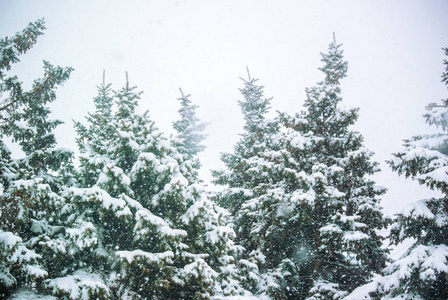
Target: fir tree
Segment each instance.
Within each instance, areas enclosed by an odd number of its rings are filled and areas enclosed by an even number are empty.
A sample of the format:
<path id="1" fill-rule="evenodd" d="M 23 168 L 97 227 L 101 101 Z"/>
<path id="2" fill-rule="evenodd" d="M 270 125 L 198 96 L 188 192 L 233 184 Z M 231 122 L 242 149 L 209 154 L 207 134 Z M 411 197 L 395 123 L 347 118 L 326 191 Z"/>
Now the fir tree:
<path id="1" fill-rule="evenodd" d="M 65 226 L 60 213 L 66 205 L 65 200 L 58 194 L 69 180 L 70 174 L 60 174 L 71 168 L 72 151 L 55 148 L 56 142 L 53 132 L 54 128 L 63 122 L 49 119 L 50 110 L 46 105 L 56 99 L 55 89 L 69 78 L 72 68 L 55 67 L 44 60 L 44 76 L 34 81 L 31 91 L 24 91 L 17 77 L 6 77 L 4 70 L 8 71 L 12 63 L 18 62 L 18 55 L 24 53 L 34 44 L 44 28 L 43 20 L 29 24 L 22 34 L 17 33 L 14 39 L 7 38 L 0 40 L 1 62 L 0 70 L 2 106 L 2 123 L 0 129 L 1 137 L 11 137 L 13 142 L 18 143 L 25 154 L 23 158 L 13 159 L 3 140 L 1 144 L 1 176 L 2 192 L 0 196 L 0 262 L 0 294 L 3 298 L 21 285 L 42 290 L 44 278 L 52 278 L 64 271 L 66 263 L 69 259 L 65 251 L 63 234 Z"/>
<path id="2" fill-rule="evenodd" d="M 151 212 L 152 197 L 164 187 L 161 182 L 158 188 L 154 181 L 162 179 L 160 173 L 170 169 L 161 165 L 159 170 L 145 169 L 146 158 L 155 154 L 143 153 L 149 141 L 159 144 L 165 144 L 166 148 L 158 149 L 160 154 L 169 150 L 169 142 L 157 135 L 155 125 L 145 116 L 138 116 L 135 111 L 140 94 L 135 92 L 135 87 L 126 86 L 112 95 L 110 87 L 103 82 L 98 91 L 98 96 L 94 99 L 96 111 L 87 117 L 88 126 L 77 123 L 78 141 L 82 155 L 79 181 L 82 185 L 67 190 L 64 195 L 73 205 L 69 216 L 75 252 L 81 262 L 75 272 L 69 276 L 75 276 L 76 272 L 88 270 L 93 277 L 98 278 L 98 285 L 104 284 L 105 298 L 127 297 L 132 299 L 142 297 L 162 297 L 172 290 L 173 278 L 176 274 L 176 267 L 172 265 L 175 253 L 183 248 L 181 241 L 187 232 L 179 229 L 172 229 L 173 225 Z M 57 281 L 53 281 L 53 292 L 70 293 L 57 285 Z M 151 189 L 145 190 L 147 184 L 151 185 Z M 83 288 L 78 286 L 79 292 Z"/>
<path id="3" fill-rule="evenodd" d="M 244 260 L 254 293 L 267 293 L 275 299 L 304 299 L 339 298 L 366 281 L 384 266 L 386 258 L 385 252 L 381 248 L 381 238 L 374 231 L 386 225 L 376 198 L 383 193 L 385 189 L 377 187 L 365 177 L 378 171 L 377 163 L 369 161 L 373 154 L 362 146 L 362 136 L 348 128 L 357 120 L 358 109 L 345 110 L 338 107 L 341 101 L 339 83 L 346 75 L 347 63 L 343 61 L 341 47 L 334 42 L 330 46 L 329 53 L 323 55 L 325 79 L 315 87 L 307 89 L 306 112 L 292 116 L 280 114 L 275 123 L 264 120 L 270 102 L 262 97 L 262 89 L 249 82 L 243 91 L 246 101 L 241 103 L 246 122 L 243 137 L 236 147 L 233 155 L 225 154 L 223 159 L 229 171 L 215 173 L 217 183 L 230 185 L 221 196 L 220 202 L 231 210 L 235 215 L 236 230 L 246 251 Z"/>
<path id="4" fill-rule="evenodd" d="M 303 166 L 302 170 L 311 175 L 311 186 L 315 196 L 312 205 L 312 234 L 307 244 L 313 248 L 312 267 L 313 286 L 310 291 L 310 299 L 319 299 L 331 296 L 338 298 L 367 281 L 385 265 L 386 253 L 381 247 L 382 239 L 375 231 L 387 225 L 387 220 L 383 217 L 378 197 L 385 192 L 384 188 L 378 187 L 366 177 L 379 171 L 378 163 L 370 161 L 373 154 L 362 145 L 363 139 L 360 133 L 350 130 L 350 125 L 354 124 L 358 116 L 358 109 L 346 109 L 339 107 L 341 102 L 339 81 L 346 76 L 347 66 L 339 46 L 335 41 L 330 44 L 328 54 L 322 54 L 324 66 L 320 69 L 327 76 L 317 86 L 307 89 L 306 114 L 297 121 L 298 130 L 307 141 L 308 165 Z M 293 154 L 295 147 L 291 147 Z"/>
<path id="5" fill-rule="evenodd" d="M 196 105 L 192 105 L 189 95 L 185 95 L 180 88 L 181 96 L 178 100 L 182 102 L 179 111 L 181 119 L 173 123 L 173 127 L 177 131 L 177 135 L 174 139 L 174 146 L 182 156 L 181 171 L 189 181 L 190 185 L 184 193 L 189 207 L 186 212 L 181 218 L 183 228 L 189 232 L 185 242 L 190 246 L 189 250 L 197 255 L 208 253 L 204 261 L 211 266 L 216 279 L 213 287 L 218 294 L 228 296 L 247 293 L 238 283 L 241 279 L 237 274 L 237 268 L 235 264 L 235 256 L 241 252 L 241 248 L 234 243 L 235 233 L 230 227 L 228 211 L 220 207 L 211 200 L 216 196 L 207 192 L 198 178 L 197 172 L 201 166 L 198 156 L 205 148 L 201 143 L 206 137 L 203 131 L 208 123 L 201 122 L 196 115 Z"/>
<path id="6" fill-rule="evenodd" d="M 29 51 L 37 41 L 38 36 L 42 35 L 45 28 L 44 20 L 40 19 L 35 22 L 29 23 L 27 27 L 20 33 L 16 33 L 13 37 L 6 37 L 0 40 L 0 79 L 2 83 L 0 90 L 1 99 L 0 104 L 0 121 L 2 131 L 8 131 L 9 124 L 14 120 L 14 115 L 17 111 L 18 108 L 28 104 L 30 100 L 28 97 L 24 97 L 21 83 L 18 80 L 17 76 L 6 77 L 7 71 L 11 70 L 12 65 L 20 61 L 19 56 Z"/>
<path id="7" fill-rule="evenodd" d="M 197 105 L 192 105 L 192 101 L 188 98 L 192 95 L 185 95 L 180 88 L 181 98 L 177 99 L 181 102 L 181 108 L 179 109 L 180 119 L 172 124 L 177 133 L 176 137 L 174 140 L 174 145 L 180 154 L 184 155 L 184 160 L 190 164 L 194 172 L 191 176 L 193 180 L 197 179 L 197 171 L 200 169 L 201 165 L 197 155 L 205 149 L 205 146 L 200 143 L 207 137 L 203 132 L 208 123 L 200 122 L 200 119 L 196 115 Z"/>
<path id="8" fill-rule="evenodd" d="M 391 229 L 390 237 L 391 243 L 397 245 L 410 237 L 415 240 L 411 247 L 397 260 L 392 263 L 383 270 L 383 276 L 355 290 L 347 299 L 387 299 L 391 298 L 410 299 L 446 299 L 448 295 L 448 204 L 447 196 L 448 190 L 447 170 L 448 160 L 448 139 L 447 132 L 448 100 L 443 100 L 443 108 L 437 109 L 424 115 L 427 124 L 436 126 L 443 130 L 440 134 L 415 136 L 404 141 L 404 151 L 393 154 L 394 158 L 388 162 L 394 171 L 401 175 L 417 180 L 421 184 L 440 191 L 445 195 L 441 198 L 423 199 L 410 204 L 397 214 Z M 448 60 L 444 60 L 445 70 L 442 76 L 442 80 L 448 87 Z M 444 48 L 445 53 L 448 57 L 448 48 Z"/>
<path id="9" fill-rule="evenodd" d="M 215 183 L 223 185 L 229 185 L 229 189 L 225 191 L 218 201 L 223 207 L 228 209 L 233 216 L 239 211 L 244 202 L 252 196 L 253 190 L 258 184 L 257 179 L 253 175 L 250 171 L 252 161 L 258 157 L 258 154 L 263 152 L 267 148 L 269 149 L 268 141 L 270 133 L 276 132 L 276 122 L 271 122 L 266 120 L 265 115 L 269 112 L 271 98 L 265 98 L 263 94 L 263 86 L 257 84 L 258 79 L 250 77 L 248 72 L 248 80 L 242 79 L 245 87 L 239 90 L 245 99 L 238 102 L 245 120 L 244 131 L 239 141 L 234 148 L 234 154 L 226 153 L 222 155 L 222 159 L 228 170 L 226 171 L 212 171 L 215 178 Z M 258 179 L 261 184 L 266 179 L 266 176 Z"/>
<path id="10" fill-rule="evenodd" d="M 75 128 L 78 134 L 76 141 L 81 154 L 79 158 L 81 166 L 80 171 L 83 172 L 80 177 L 81 185 L 86 186 L 91 186 L 95 184 L 99 174 L 98 172 L 103 169 L 103 167 L 109 163 L 108 152 L 110 147 L 107 143 L 109 139 L 115 132 L 115 130 L 110 123 L 112 115 L 113 97 L 111 94 L 111 84 L 105 84 L 105 72 L 103 72 L 103 81 L 102 85 L 98 87 L 98 94 L 94 99 L 95 109 L 95 113 L 89 113 L 87 120 L 90 126 L 86 127 L 80 121 L 75 122 Z"/>
<path id="11" fill-rule="evenodd" d="M 248 72 L 248 80 L 243 80 L 244 86 L 240 91 L 244 98 L 239 104 L 245 120 L 244 131 L 241 138 L 234 148 L 234 154 L 223 154 L 222 159 L 228 169 L 224 171 L 213 171 L 215 183 L 229 186 L 217 197 L 217 202 L 229 211 L 234 216 L 235 228 L 237 235 L 237 242 L 244 247 L 244 255 L 239 259 L 240 265 L 240 271 L 245 283 L 245 287 L 254 293 L 260 293 L 261 276 L 263 272 L 265 256 L 261 250 L 266 240 L 264 235 L 266 226 L 275 219 L 276 206 L 275 200 L 268 197 L 269 193 L 274 193 L 276 179 L 271 168 L 274 164 L 271 149 L 278 149 L 278 142 L 270 138 L 277 130 L 277 123 L 265 119 L 270 107 L 271 98 L 265 98 L 263 94 L 263 86 L 257 84 L 258 79 L 252 78 Z"/>
<path id="12" fill-rule="evenodd" d="M 76 276 L 77 272 L 89 272 L 89 276 L 98 278 L 98 286 L 104 283 L 106 299 L 115 297 L 173 299 L 201 299 L 208 298 L 217 293 L 231 295 L 244 292 L 226 273 L 232 268 L 232 252 L 238 249 L 232 242 L 233 231 L 225 225 L 226 214 L 213 203 L 200 185 L 189 181 L 183 174 L 192 174 L 191 164 L 184 164 L 185 155 L 178 152 L 171 142 L 157 127 L 147 112 L 141 116 L 135 112 L 141 93 L 135 92 L 135 87 L 126 86 L 110 96 L 109 87 L 103 83 L 95 100 L 96 112 L 87 117 L 87 125 L 77 124 L 82 155 L 79 181 L 82 185 L 67 190 L 64 195 L 73 205 L 68 219 L 72 228 L 74 251 L 81 263 L 70 276 Z M 54 292 L 68 293 L 53 280 Z M 81 291 L 83 287 L 78 285 L 77 290 Z"/>

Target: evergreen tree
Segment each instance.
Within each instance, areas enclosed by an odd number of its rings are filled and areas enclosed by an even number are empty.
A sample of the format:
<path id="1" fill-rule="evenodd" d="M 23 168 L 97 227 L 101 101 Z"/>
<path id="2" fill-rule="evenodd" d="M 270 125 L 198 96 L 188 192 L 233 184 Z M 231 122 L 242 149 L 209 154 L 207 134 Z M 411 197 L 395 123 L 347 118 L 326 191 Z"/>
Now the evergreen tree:
<path id="1" fill-rule="evenodd" d="M 21 83 L 16 76 L 6 77 L 5 71 L 10 70 L 11 64 L 19 61 L 18 55 L 27 51 L 36 41 L 36 37 L 40 35 L 45 27 L 42 19 L 29 24 L 22 34 L 17 33 L 13 40 L 8 38 L 0 40 L 1 63 L 0 70 L 2 106 L 2 120 L 0 131 L 2 137 L 11 137 L 12 141 L 19 144 L 25 155 L 23 158 L 13 159 L 4 142 L 1 142 L 1 165 L 0 224 L 0 296 L 4 297 L 20 286 L 27 286 L 42 291 L 44 278 L 53 278 L 65 270 L 64 264 L 70 259 L 65 253 L 64 224 L 60 217 L 60 213 L 66 205 L 65 200 L 58 194 L 71 179 L 68 173 L 64 178 L 64 171 L 71 169 L 72 152 L 55 148 L 56 142 L 53 132 L 54 128 L 63 122 L 49 119 L 50 110 L 46 105 L 56 99 L 55 89 L 69 78 L 72 68 L 55 67 L 44 60 L 44 76 L 34 81 L 31 91 L 23 91 Z"/>
<path id="2" fill-rule="evenodd" d="M 94 98 L 94 102 L 96 110 L 93 114 L 89 113 L 87 120 L 90 125 L 89 127 L 84 126 L 81 122 L 75 122 L 75 128 L 78 134 L 76 141 L 81 154 L 79 158 L 81 166 L 80 171 L 83 172 L 80 177 L 81 185 L 86 186 L 91 186 L 95 184 L 101 170 L 109 163 L 108 154 L 110 146 L 106 143 L 109 141 L 109 137 L 114 135 L 115 130 L 109 122 L 112 116 L 113 97 L 111 94 L 111 84 L 105 84 L 105 73 L 103 73 L 103 81 L 102 85 L 98 87 L 98 95 Z"/>
<path id="3" fill-rule="evenodd" d="M 141 93 L 134 93 L 135 88 L 127 86 L 111 95 L 111 87 L 103 82 L 98 91 L 98 96 L 94 99 L 96 111 L 87 117 L 88 126 L 77 123 L 78 141 L 82 155 L 80 170 L 79 187 L 68 189 L 64 195 L 73 205 L 68 218 L 71 222 L 74 250 L 80 263 L 77 270 L 69 276 L 75 276 L 76 272 L 89 270 L 91 276 L 98 278 L 98 284 L 104 284 L 104 297 L 109 299 L 115 297 L 135 299 L 142 297 L 162 297 L 172 290 L 173 278 L 176 274 L 176 268 L 173 264 L 173 260 L 178 251 L 184 247 L 181 241 L 187 232 L 179 229 L 172 229 L 172 225 L 149 210 L 156 190 L 163 189 L 163 183 L 156 183 L 169 168 L 162 163 L 157 170 L 146 170 L 146 159 L 154 153 L 142 153 L 151 141 L 153 146 L 166 145 L 158 149 L 161 154 L 169 150 L 169 141 L 164 141 L 151 121 L 145 116 L 136 116 L 135 109 Z M 55 281 L 52 284 L 53 290 L 67 296 L 74 290 L 66 290 Z M 78 285 L 77 290 L 81 291 L 83 287 Z M 149 184 L 151 188 L 145 189 Z"/>
<path id="4" fill-rule="evenodd" d="M 197 155 L 205 149 L 205 146 L 200 143 L 207 137 L 203 132 L 208 123 L 201 122 L 196 115 L 196 111 L 197 105 L 192 105 L 192 101 L 188 98 L 192 95 L 184 95 L 183 91 L 180 88 L 181 98 L 177 99 L 181 102 L 181 107 L 179 111 L 181 119 L 173 123 L 173 128 L 176 130 L 177 134 L 174 140 L 174 145 L 180 154 L 184 155 L 184 161 L 189 163 L 192 167 L 186 167 L 185 171 L 192 168 L 193 172 L 190 176 L 194 179 L 197 179 L 197 170 L 200 170 L 201 165 Z"/>
<path id="5" fill-rule="evenodd" d="M 244 86 L 240 91 L 244 98 L 239 104 L 245 120 L 244 131 L 239 142 L 235 145 L 233 154 L 223 154 L 222 159 L 228 169 L 224 171 L 213 171 L 215 183 L 229 186 L 217 197 L 217 203 L 229 210 L 234 217 L 235 228 L 237 235 L 237 242 L 244 247 L 244 255 L 239 259 L 240 265 L 240 271 L 247 289 L 254 293 L 260 293 L 261 276 L 264 272 L 265 255 L 262 250 L 264 244 L 269 243 L 264 235 L 266 226 L 276 218 L 276 200 L 270 197 L 275 191 L 276 178 L 271 168 L 274 164 L 275 154 L 271 149 L 279 149 L 277 141 L 270 138 L 278 131 L 276 122 L 266 120 L 266 115 L 269 111 L 271 98 L 264 98 L 263 86 L 257 84 L 258 79 L 251 78 L 248 71 L 248 80 L 243 79 Z"/>
<path id="6" fill-rule="evenodd" d="M 217 183 L 230 185 L 221 196 L 220 202 L 236 214 L 236 229 L 242 244 L 246 249 L 244 262 L 248 267 L 248 278 L 253 278 L 252 289 L 259 293 L 267 292 L 275 299 L 316 299 L 339 298 L 366 281 L 384 266 L 386 258 L 385 252 L 381 248 L 381 239 L 374 230 L 384 227 L 385 223 L 376 197 L 384 193 L 384 189 L 377 187 L 365 177 L 378 171 L 377 163 L 369 161 L 373 154 L 362 146 L 362 136 L 348 128 L 357 120 L 358 109 L 346 110 L 339 108 L 340 98 L 339 80 L 346 76 L 347 63 L 343 61 L 341 47 L 335 43 L 330 44 L 329 54 L 323 54 L 324 67 L 320 69 L 326 74 L 326 78 L 315 87 L 307 89 L 306 112 L 292 116 L 280 114 L 275 123 L 266 121 L 264 115 L 267 111 L 269 101 L 262 98 L 261 87 L 248 86 L 242 93 L 249 96 L 242 106 L 246 122 L 244 136 L 236 146 L 234 155 L 224 155 L 223 159 L 229 171 L 215 173 Z"/>
<path id="7" fill-rule="evenodd" d="M 182 222 L 181 226 L 189 232 L 185 242 L 190 246 L 189 251 L 197 254 L 208 253 L 205 262 L 217 271 L 214 289 L 219 294 L 227 296 L 247 293 L 240 285 L 241 278 L 237 275 L 237 268 L 235 264 L 235 257 L 242 249 L 234 243 L 235 234 L 229 222 L 229 213 L 211 200 L 216 196 L 207 192 L 198 178 L 198 171 L 201 165 L 197 154 L 206 148 L 200 143 L 207 137 L 203 132 L 207 124 L 200 121 L 196 114 L 197 105 L 192 105 L 190 95 L 186 95 L 180 90 L 182 98 L 177 99 L 182 102 L 179 111 L 180 119 L 172 124 L 177 133 L 172 144 L 182 156 L 181 170 L 190 183 L 184 195 L 189 206 L 186 212 L 181 218 Z"/>
<path id="8" fill-rule="evenodd" d="M 186 155 L 178 152 L 171 142 L 157 127 L 147 113 L 140 115 L 135 112 L 140 94 L 128 86 L 110 95 L 109 86 L 103 83 L 95 100 L 96 112 L 87 117 L 87 125 L 76 124 L 79 135 L 78 141 L 82 154 L 79 181 L 81 185 L 67 190 L 64 195 L 73 205 L 68 219 L 72 228 L 74 251 L 81 262 L 69 277 L 77 276 L 77 272 L 89 272 L 89 277 L 101 279 L 97 282 L 99 287 L 104 283 L 104 297 L 175 299 L 206 299 L 215 294 L 230 295 L 244 292 L 228 273 L 233 265 L 231 253 L 239 249 L 232 243 L 233 231 L 225 225 L 226 213 L 211 202 L 205 191 L 199 184 L 189 181 L 183 174 L 193 174 L 192 164 L 185 164 Z M 67 296 L 74 290 L 66 290 L 56 281 L 52 281 L 53 293 Z M 83 287 L 78 285 L 77 291 L 82 291 Z"/>
<path id="9" fill-rule="evenodd" d="M 416 180 L 421 184 L 441 191 L 445 197 L 420 200 L 409 205 L 397 214 L 391 229 L 390 237 L 391 243 L 397 245 L 410 237 L 415 240 L 411 247 L 397 260 L 392 263 L 383 270 L 383 276 L 374 280 L 368 284 L 359 288 L 352 293 L 348 299 L 387 299 L 391 298 L 410 299 L 448 299 L 448 202 L 447 198 L 448 188 L 447 166 L 448 162 L 448 137 L 447 133 L 448 99 L 443 101 L 443 108 L 437 109 L 424 115 L 427 123 L 441 128 L 442 133 L 431 135 L 421 135 L 405 140 L 403 151 L 393 154 L 394 158 L 388 162 L 393 170 L 399 174 Z M 444 60 L 445 70 L 442 76 L 442 80 L 448 87 L 448 60 Z M 444 48 L 445 53 L 448 57 L 448 48 Z"/>
<path id="10" fill-rule="evenodd" d="M 384 188 L 378 187 L 366 177 L 379 171 L 378 163 L 370 161 L 373 154 L 362 145 L 363 139 L 360 133 L 350 130 L 350 125 L 354 124 L 358 116 L 358 109 L 348 109 L 340 108 L 341 99 L 339 81 L 346 77 L 347 62 L 343 61 L 341 46 L 334 42 L 330 44 L 328 54 L 322 54 L 324 66 L 319 69 L 326 74 L 325 80 L 314 87 L 307 89 L 306 112 L 304 116 L 298 116 L 297 129 L 307 141 L 306 146 L 308 164 L 304 166 L 300 154 L 296 160 L 307 174 L 311 175 L 311 190 L 314 194 L 311 210 L 312 234 L 306 244 L 314 249 L 312 257 L 312 275 L 314 282 L 310 292 L 310 299 L 338 298 L 364 283 L 385 266 L 386 253 L 381 247 L 382 239 L 375 231 L 387 225 L 387 220 L 383 217 L 378 197 L 385 192 Z M 295 147 L 291 145 L 292 154 Z"/>
<path id="11" fill-rule="evenodd" d="M 228 185 L 229 189 L 225 190 L 223 195 L 218 199 L 218 203 L 229 210 L 233 216 L 239 211 L 244 202 L 252 197 L 253 189 L 258 186 L 258 182 L 263 183 L 263 180 L 267 180 L 266 176 L 258 179 L 254 178 L 253 174 L 250 170 L 253 160 L 257 159 L 258 155 L 270 147 L 268 144 L 270 134 L 276 132 L 276 123 L 266 120 L 265 116 L 269 111 L 271 99 L 263 97 L 263 86 L 256 84 L 258 79 L 250 77 L 248 72 L 248 80 L 242 79 L 245 87 L 239 90 L 245 99 L 238 102 L 245 120 L 244 131 L 239 141 L 234 148 L 234 154 L 226 153 L 222 155 L 222 159 L 228 170 L 226 171 L 212 171 L 215 178 L 215 183 L 222 185 Z"/>
<path id="12" fill-rule="evenodd" d="M 0 79 L 3 83 L 0 87 L 0 121 L 2 131 L 8 131 L 9 124 L 14 120 L 14 115 L 17 111 L 18 108 L 28 104 L 31 99 L 23 96 L 23 91 L 21 83 L 16 76 L 7 77 L 7 71 L 11 70 L 12 65 L 20 61 L 19 56 L 27 52 L 37 41 L 38 36 L 42 35 L 45 28 L 44 21 L 41 19 L 29 24 L 21 33 L 17 33 L 12 37 L 6 37 L 0 40 Z"/>

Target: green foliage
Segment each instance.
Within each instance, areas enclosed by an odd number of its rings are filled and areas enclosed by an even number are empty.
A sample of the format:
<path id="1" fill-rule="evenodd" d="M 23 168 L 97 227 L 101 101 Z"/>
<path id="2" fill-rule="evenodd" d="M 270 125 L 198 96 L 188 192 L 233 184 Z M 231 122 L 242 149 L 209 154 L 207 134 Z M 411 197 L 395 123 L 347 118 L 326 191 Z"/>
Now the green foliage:
<path id="1" fill-rule="evenodd" d="M 55 148 L 56 142 L 53 131 L 62 122 L 58 120 L 49 120 L 50 111 L 47 105 L 56 99 L 55 89 L 69 78 L 72 68 L 55 67 L 44 60 L 44 76 L 34 81 L 31 91 L 23 91 L 21 83 L 16 76 L 7 77 L 6 71 L 10 70 L 12 64 L 19 61 L 18 56 L 30 49 L 44 28 L 43 19 L 30 24 L 21 34 L 17 33 L 14 38 L 7 38 L 0 40 L 0 80 L 1 114 L 0 133 L 2 137 L 6 136 L 19 145 L 25 154 L 23 158 L 13 159 L 3 140 L 1 144 L 2 155 L 0 160 L 2 192 L 0 198 L 1 263 L 0 294 L 3 298 L 19 286 L 28 286 L 42 291 L 44 279 L 57 276 L 63 272 L 70 259 L 66 252 L 63 234 L 66 227 L 60 215 L 66 205 L 65 200 L 57 194 L 73 177 L 65 172 L 71 169 L 72 151 Z"/>
<path id="2" fill-rule="evenodd" d="M 249 288 L 256 293 L 266 293 L 276 299 L 317 299 L 328 297 L 341 297 L 369 279 L 385 265 L 386 253 L 381 247 L 382 238 L 375 233 L 386 225 L 377 197 L 385 192 L 384 188 L 377 187 L 366 176 L 379 171 L 377 163 L 369 161 L 373 153 L 363 147 L 362 135 L 349 129 L 358 118 L 358 109 L 345 110 L 338 107 L 341 102 L 339 80 L 346 77 L 347 63 L 343 61 L 340 46 L 332 43 L 327 54 L 323 54 L 325 80 L 306 90 L 305 112 L 292 116 L 281 112 L 275 121 L 265 121 L 271 100 L 263 97 L 262 87 L 255 84 L 256 80 L 249 78 L 241 92 L 245 100 L 239 102 L 246 122 L 241 140 L 236 144 L 234 154 L 224 154 L 222 158 L 228 171 L 214 171 L 215 183 L 228 185 L 217 201 L 235 214 L 235 222 L 238 242 L 245 247 L 244 261 L 257 263 L 257 268 L 252 267 L 247 272 L 257 277 Z M 251 259 L 256 252 L 259 259 Z"/>
<path id="3" fill-rule="evenodd" d="M 233 254 L 238 248 L 233 244 L 234 232 L 227 225 L 227 212 L 214 204 L 205 190 L 188 175 L 192 174 L 196 152 L 182 152 L 188 143 L 196 143 L 188 140 L 193 134 L 190 124 L 179 133 L 181 138 L 172 141 L 161 132 L 150 118 L 148 112 L 142 115 L 135 113 L 141 93 L 135 93 L 135 87 L 126 87 L 114 92 L 104 83 L 99 88 L 95 101 L 96 111 L 87 117 L 87 126 L 79 122 L 75 124 L 79 135 L 78 142 L 81 152 L 81 164 L 78 172 L 80 185 L 66 190 L 63 196 L 73 204 L 68 217 L 73 235 L 74 251 L 83 264 L 72 270 L 76 272 L 87 269 L 103 280 L 111 297 L 138 299 L 142 297 L 166 299 L 206 299 L 215 294 L 234 295 L 244 292 L 235 280 L 233 272 L 228 273 L 233 267 Z M 184 101 L 184 112 L 188 112 L 190 122 L 196 122 L 193 110 L 188 109 L 190 102 Z"/>
<path id="4" fill-rule="evenodd" d="M 179 109 L 180 119 L 172 124 L 177 133 L 177 138 L 174 143 L 175 146 L 180 153 L 186 156 L 185 160 L 195 160 L 193 165 L 195 169 L 200 169 L 200 163 L 197 158 L 198 153 L 202 152 L 205 148 L 201 143 L 206 137 L 206 136 L 203 132 L 207 125 L 207 123 L 200 122 L 200 121 L 196 114 L 197 105 L 192 105 L 192 101 L 188 98 L 192 95 L 185 95 L 180 88 L 181 95 L 182 97 L 178 99 L 181 103 L 181 108 Z"/>

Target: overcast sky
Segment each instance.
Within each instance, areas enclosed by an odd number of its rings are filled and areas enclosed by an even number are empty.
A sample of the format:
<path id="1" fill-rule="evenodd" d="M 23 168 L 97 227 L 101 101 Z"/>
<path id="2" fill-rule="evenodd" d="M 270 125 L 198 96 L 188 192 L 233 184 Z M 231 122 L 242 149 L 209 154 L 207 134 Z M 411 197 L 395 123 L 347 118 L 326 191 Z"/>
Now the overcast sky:
<path id="1" fill-rule="evenodd" d="M 177 119 L 179 88 L 192 95 L 190 99 L 199 106 L 198 114 L 201 119 L 210 123 L 208 128 L 207 149 L 201 157 L 204 167 L 202 175 L 207 181 L 210 177 L 208 169 L 221 169 L 220 152 L 231 152 L 242 131 L 243 122 L 237 100 L 242 98 L 237 89 L 243 86 L 239 77 L 246 77 L 246 66 L 265 88 L 265 96 L 273 97 L 271 117 L 278 110 L 293 113 L 302 110 L 306 89 L 324 78 L 318 69 L 321 65 L 319 52 L 325 52 L 335 31 L 337 43 L 342 43 L 349 66 L 348 77 L 341 82 L 344 107 L 360 107 L 360 118 L 354 128 L 364 134 L 366 146 L 376 153 L 375 160 L 379 161 L 383 171 L 374 178 L 379 185 L 386 186 L 390 190 L 383 198 L 385 213 L 391 214 L 407 203 L 435 195 L 416 183 L 397 177 L 384 162 L 401 149 L 402 140 L 420 133 L 437 132 L 425 124 L 422 116 L 425 105 L 447 97 L 446 87 L 441 83 L 444 56 L 441 47 L 448 47 L 448 1 L 415 0 L 289 1 L 238 0 L 214 1 L 207 0 L 125 1 L 45 1 L 0 0 L 0 37 L 10 36 L 24 28 L 29 22 L 45 17 L 47 30 L 34 47 L 13 70 L 28 87 L 42 72 L 42 60 L 48 60 L 54 64 L 75 67 L 72 77 L 58 92 L 58 100 L 53 104 L 54 117 L 67 122 L 56 131 L 60 146 L 75 149 L 73 119 L 80 120 L 92 109 L 96 88 L 102 81 L 102 72 L 106 69 L 106 80 L 119 90 L 125 83 L 125 71 L 129 72 L 130 84 L 138 86 L 142 91 L 141 110 L 150 109 L 150 115 L 165 133 L 171 133 L 171 123 Z"/>

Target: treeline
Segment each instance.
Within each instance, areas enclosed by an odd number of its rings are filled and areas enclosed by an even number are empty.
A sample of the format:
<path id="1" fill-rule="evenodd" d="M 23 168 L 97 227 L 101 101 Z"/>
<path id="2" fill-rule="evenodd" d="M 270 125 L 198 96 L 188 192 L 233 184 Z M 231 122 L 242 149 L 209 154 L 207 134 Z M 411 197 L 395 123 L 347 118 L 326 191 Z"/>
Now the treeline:
<path id="1" fill-rule="evenodd" d="M 176 134 L 169 137 L 159 130 L 149 114 L 136 114 L 140 93 L 127 82 L 121 90 L 114 90 L 103 80 L 94 99 L 95 111 L 75 123 L 80 164 L 75 167 L 73 150 L 58 149 L 53 130 L 62 122 L 50 119 L 48 104 L 56 100 L 55 89 L 68 79 L 72 70 L 44 63 L 44 74 L 25 92 L 17 76 L 7 76 L 13 64 L 33 46 L 45 28 L 43 20 L 38 20 L 13 37 L 0 39 L 0 152 L 0 298 L 13 297 L 23 288 L 29 293 L 67 299 L 342 299 L 448 299 L 448 198 L 419 200 L 392 218 L 383 216 L 379 198 L 387 189 L 375 185 L 369 176 L 379 171 L 378 163 L 371 160 L 373 153 L 364 147 L 362 134 L 351 129 L 358 117 L 358 109 L 342 109 L 340 82 L 346 77 L 348 67 L 339 44 L 334 39 L 322 59 L 323 80 L 306 90 L 304 110 L 296 114 L 280 113 L 273 119 L 264 118 L 271 108 L 271 99 L 264 96 L 262 86 L 248 74 L 240 90 L 243 98 L 239 103 L 245 120 L 244 131 L 233 152 L 222 155 L 226 169 L 213 171 L 214 183 L 223 186 L 222 192 L 211 192 L 198 177 L 205 124 L 197 118 L 190 96 L 181 91 L 179 117 L 172 125 Z M 427 124 L 441 127 L 442 133 L 430 136 L 418 136 L 405 140 L 404 149 L 388 162 L 394 170 L 446 195 L 448 191 L 448 139 L 446 135 L 448 112 L 446 99 L 441 107 L 425 115 Z M 390 227 L 390 242 L 397 245 L 409 237 L 416 241 L 399 260 L 391 261 L 378 231 Z M 13 158 L 5 143 L 5 137 L 17 143 L 26 155 L 21 158 Z M 443 82 L 448 85 L 448 62 L 444 60 Z"/>

